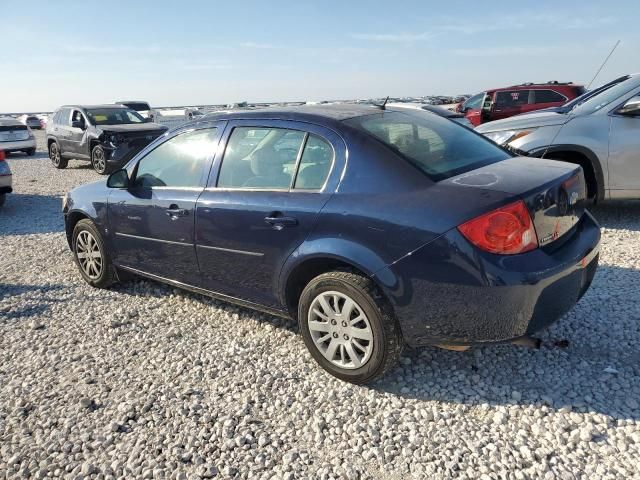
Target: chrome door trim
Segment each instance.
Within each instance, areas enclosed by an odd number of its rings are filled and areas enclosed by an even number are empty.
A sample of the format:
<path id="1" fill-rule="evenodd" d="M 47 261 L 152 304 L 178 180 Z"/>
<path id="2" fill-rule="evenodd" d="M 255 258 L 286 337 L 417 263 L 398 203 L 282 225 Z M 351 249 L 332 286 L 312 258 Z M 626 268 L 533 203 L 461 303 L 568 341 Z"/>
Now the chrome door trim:
<path id="1" fill-rule="evenodd" d="M 115 232 L 116 237 L 117 236 L 136 239 L 140 240 L 144 240 L 158 242 L 167 244 L 171 244 L 185 246 L 193 247 L 194 243 L 189 243 L 172 241 L 160 239 L 148 237 L 140 236 L 118 232 Z"/>
<path id="2" fill-rule="evenodd" d="M 232 249 L 212 246 L 197 244 L 196 247 L 198 247 L 220 251 L 240 254 L 260 257 L 264 256 L 264 253 L 248 251 Z"/>

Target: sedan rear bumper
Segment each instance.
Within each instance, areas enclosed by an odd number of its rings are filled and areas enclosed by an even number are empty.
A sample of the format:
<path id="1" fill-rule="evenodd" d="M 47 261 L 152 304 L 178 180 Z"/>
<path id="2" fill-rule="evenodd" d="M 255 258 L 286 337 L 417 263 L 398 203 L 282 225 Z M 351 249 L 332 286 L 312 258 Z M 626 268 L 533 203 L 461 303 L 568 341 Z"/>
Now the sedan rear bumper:
<path id="1" fill-rule="evenodd" d="M 530 335 L 552 324 L 574 306 L 591 284 L 598 264 L 600 233 L 599 225 L 587 211 L 567 239 L 561 238 L 547 247 L 518 255 L 502 256 L 482 252 L 473 246 L 455 229 L 389 267 L 377 273 L 376 277 L 393 305 L 407 343 L 414 346 L 432 344 L 468 345 L 472 344 L 505 342 L 526 335 Z"/>
<path id="2" fill-rule="evenodd" d="M 0 142 L 0 150 L 3 150 L 8 153 L 15 151 L 21 151 L 31 149 L 36 149 L 36 141 L 34 137 L 30 139 L 17 141 L 4 142 Z"/>

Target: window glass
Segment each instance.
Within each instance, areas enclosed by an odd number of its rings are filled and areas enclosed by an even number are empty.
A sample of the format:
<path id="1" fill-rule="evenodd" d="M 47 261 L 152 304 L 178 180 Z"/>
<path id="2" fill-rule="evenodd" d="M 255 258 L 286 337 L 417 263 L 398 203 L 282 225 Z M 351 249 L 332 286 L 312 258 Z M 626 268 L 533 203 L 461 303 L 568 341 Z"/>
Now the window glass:
<path id="1" fill-rule="evenodd" d="M 69 125 L 70 109 L 66 108 L 64 108 L 60 110 L 59 115 L 59 119 L 57 123 L 61 125 Z"/>
<path id="2" fill-rule="evenodd" d="M 294 188 L 299 189 L 322 189 L 332 165 L 334 155 L 332 146 L 324 140 L 314 135 L 309 135 L 308 139 L 305 145 L 299 166 Z"/>
<path id="3" fill-rule="evenodd" d="M 484 91 L 483 93 L 478 94 L 473 96 L 466 101 L 463 105 L 464 109 L 478 109 L 480 108 L 485 95 Z"/>
<path id="4" fill-rule="evenodd" d="M 102 109 L 91 109 L 86 111 L 89 121 L 94 125 L 115 125 L 141 123 L 144 123 L 144 119 L 136 112 L 127 108 L 104 108 Z"/>
<path id="5" fill-rule="evenodd" d="M 212 128 L 184 133 L 168 140 L 149 153 L 138 163 L 135 185 L 139 187 L 196 187 L 200 186 L 203 169 L 208 159 L 215 151 L 216 128 Z"/>
<path id="6" fill-rule="evenodd" d="M 552 90 L 534 90 L 535 100 L 535 104 L 542 103 L 563 102 L 567 99 L 562 95 Z"/>
<path id="7" fill-rule="evenodd" d="M 419 111 L 409 113 L 391 112 L 357 117 L 343 121 L 347 124 L 369 133 L 428 175 L 432 180 L 437 181 L 509 158 L 509 154 L 490 141 L 447 119 Z"/>
<path id="8" fill-rule="evenodd" d="M 515 91 L 501 91 L 496 93 L 496 107 L 511 107 L 524 105 L 528 104 L 529 94 L 530 90 L 519 90 Z"/>
<path id="9" fill-rule="evenodd" d="M 633 76 L 622 82 L 615 85 L 590 98 L 580 105 L 579 103 L 575 108 L 576 113 L 585 114 L 589 114 L 597 111 L 615 101 L 618 101 L 618 99 L 640 85 L 640 76 Z"/>
<path id="10" fill-rule="evenodd" d="M 252 127 L 236 127 L 233 131 L 227 143 L 218 180 L 218 187 L 229 188 L 288 189 L 290 187 L 298 155 L 305 136 L 304 132 L 300 131 L 276 128 Z"/>

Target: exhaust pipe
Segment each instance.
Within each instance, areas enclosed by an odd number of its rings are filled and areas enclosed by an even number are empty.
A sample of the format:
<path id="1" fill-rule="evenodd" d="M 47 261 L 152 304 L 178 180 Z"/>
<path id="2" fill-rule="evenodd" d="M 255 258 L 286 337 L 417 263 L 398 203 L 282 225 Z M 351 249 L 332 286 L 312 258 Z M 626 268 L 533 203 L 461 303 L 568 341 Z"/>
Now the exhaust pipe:
<path id="1" fill-rule="evenodd" d="M 540 349 L 542 344 L 541 339 L 525 335 L 516 339 L 512 340 L 511 343 L 517 345 L 533 349 Z"/>

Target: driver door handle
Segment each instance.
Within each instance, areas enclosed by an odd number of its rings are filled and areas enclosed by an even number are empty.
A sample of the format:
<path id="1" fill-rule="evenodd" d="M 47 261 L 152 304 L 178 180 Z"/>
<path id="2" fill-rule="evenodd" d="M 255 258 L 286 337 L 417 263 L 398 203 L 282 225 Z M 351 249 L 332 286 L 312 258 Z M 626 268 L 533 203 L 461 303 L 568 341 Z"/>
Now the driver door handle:
<path id="1" fill-rule="evenodd" d="M 179 208 L 177 205 L 173 204 L 169 206 L 170 207 L 166 210 L 166 214 L 172 219 L 175 219 L 179 217 L 184 217 L 189 215 L 189 210 Z"/>

